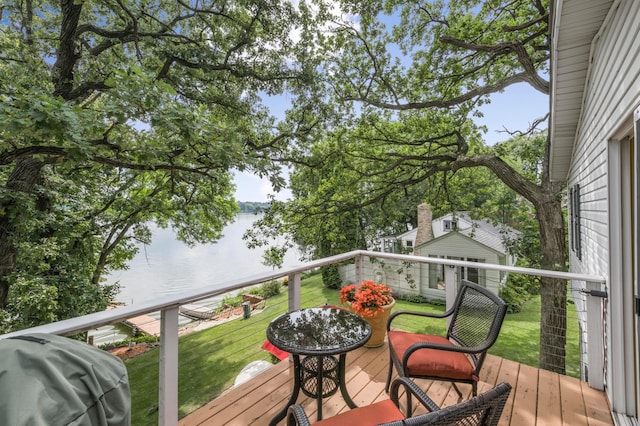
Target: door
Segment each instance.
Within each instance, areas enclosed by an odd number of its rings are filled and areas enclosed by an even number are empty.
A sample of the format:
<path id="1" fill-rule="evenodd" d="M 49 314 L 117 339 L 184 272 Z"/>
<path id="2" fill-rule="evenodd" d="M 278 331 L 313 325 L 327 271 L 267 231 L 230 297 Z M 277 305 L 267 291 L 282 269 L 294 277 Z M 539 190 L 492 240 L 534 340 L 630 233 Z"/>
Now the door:
<path id="1" fill-rule="evenodd" d="M 638 214 L 640 211 L 639 197 L 640 187 L 640 150 L 635 147 L 635 141 L 640 139 L 640 108 L 634 112 L 634 134 L 630 139 L 629 147 L 631 162 L 631 187 L 632 201 L 631 205 L 632 209 L 633 225 L 632 237 L 633 265 L 633 287 L 635 304 L 634 321 L 635 331 L 634 335 L 635 379 L 635 387 L 636 419 L 640 419 L 640 312 L 640 283 L 638 279 L 638 271 L 640 267 L 640 251 L 637 246 L 638 241 L 640 241 L 640 219 Z"/>
<path id="2" fill-rule="evenodd" d="M 636 153 L 633 147 L 633 128 L 630 126 L 628 131 L 609 141 L 608 175 L 609 221 L 609 266 L 608 289 L 609 296 L 606 302 L 607 317 L 606 336 L 606 384 L 612 411 L 625 416 L 636 417 L 638 400 L 638 375 L 637 318 L 635 310 L 635 298 L 637 291 L 637 281 L 636 276 L 638 251 L 636 247 L 638 223 L 635 213 L 638 210 L 636 192 L 639 187 L 636 181 L 637 171 Z"/>

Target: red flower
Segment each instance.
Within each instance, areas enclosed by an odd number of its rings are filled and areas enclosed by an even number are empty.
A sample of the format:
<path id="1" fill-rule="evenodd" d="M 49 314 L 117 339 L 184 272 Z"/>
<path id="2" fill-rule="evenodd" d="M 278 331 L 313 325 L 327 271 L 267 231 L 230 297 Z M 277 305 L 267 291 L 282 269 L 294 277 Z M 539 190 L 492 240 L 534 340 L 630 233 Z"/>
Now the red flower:
<path id="1" fill-rule="evenodd" d="M 392 290 L 386 284 L 378 284 L 371 281 L 364 281 L 356 288 L 355 284 L 351 284 L 342 288 L 340 292 L 340 302 L 349 304 L 354 312 L 364 317 L 373 317 L 376 313 L 384 311 L 382 307 L 393 302 Z"/>

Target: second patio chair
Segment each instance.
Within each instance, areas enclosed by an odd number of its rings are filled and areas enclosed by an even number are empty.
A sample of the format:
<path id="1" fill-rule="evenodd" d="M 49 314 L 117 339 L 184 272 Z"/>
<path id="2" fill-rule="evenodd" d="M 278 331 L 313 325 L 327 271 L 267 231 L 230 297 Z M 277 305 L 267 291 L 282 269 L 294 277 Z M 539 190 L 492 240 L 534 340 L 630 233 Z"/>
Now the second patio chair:
<path id="1" fill-rule="evenodd" d="M 421 312 L 399 311 L 393 313 L 387 323 L 387 329 L 390 354 L 390 362 L 386 386 L 388 392 L 394 367 L 400 376 L 448 381 L 453 383 L 454 388 L 462 399 L 462 394 L 455 382 L 471 384 L 473 397 L 477 394 L 477 383 L 480 371 L 488 350 L 496 341 L 506 313 L 507 305 L 501 298 L 484 288 L 467 280 L 463 280 L 452 308 L 443 314 L 433 314 Z M 413 316 L 424 320 L 428 318 L 451 319 L 445 336 L 414 333 L 393 329 L 393 321 L 404 316 Z"/>
<path id="2" fill-rule="evenodd" d="M 354 425 L 367 426 L 371 425 L 388 426 L 421 426 L 425 425 L 436 426 L 455 425 L 478 426 L 493 426 L 497 425 L 511 390 L 511 385 L 504 381 L 495 387 L 469 400 L 444 408 L 439 407 L 414 383 L 408 378 L 401 377 L 395 379 L 391 387 L 390 398 L 367 406 L 359 407 L 320 421 L 314 424 L 320 426 L 331 426 Z M 293 405 L 288 409 L 287 426 L 310 426 L 310 422 L 302 405 Z M 400 407 L 400 386 L 403 386 L 407 400 L 404 410 L 411 407 L 410 395 L 414 396 L 428 412 L 424 414 L 414 415 L 410 408 L 405 416 Z"/>

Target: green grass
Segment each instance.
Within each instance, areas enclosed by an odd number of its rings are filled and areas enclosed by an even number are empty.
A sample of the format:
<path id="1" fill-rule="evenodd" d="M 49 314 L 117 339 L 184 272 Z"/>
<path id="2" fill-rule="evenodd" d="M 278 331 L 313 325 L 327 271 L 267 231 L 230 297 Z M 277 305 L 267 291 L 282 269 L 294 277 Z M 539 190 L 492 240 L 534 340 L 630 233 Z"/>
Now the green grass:
<path id="1" fill-rule="evenodd" d="M 196 332 L 180 337 L 179 352 L 179 416 L 183 417 L 205 404 L 233 385 L 236 376 L 245 365 L 256 360 L 272 360 L 272 356 L 260 348 L 266 337 L 265 331 L 270 321 L 288 309 L 286 288 L 282 293 L 267 300 L 267 305 L 262 312 L 253 314 L 250 318 L 231 321 L 206 330 Z M 526 303 L 521 313 L 507 315 L 499 339 L 489 352 L 495 355 L 537 367 L 539 343 L 540 299 L 537 297 Z M 159 350 L 155 349 L 125 362 L 128 370 L 132 401 L 132 425 L 157 425 L 158 377 L 158 366 Z M 301 302 L 303 307 L 316 306 L 326 303 L 333 305 L 339 304 L 339 291 L 324 288 L 319 274 L 303 280 Z M 577 321 L 570 315 L 568 322 L 567 339 L 567 374 L 579 378 L 578 330 Z M 405 322 L 397 326 L 411 331 L 444 334 L 446 325 L 445 320 L 435 319 L 426 323 Z M 427 304 L 419 304 L 398 300 L 393 310 L 418 310 L 436 313 L 444 311 L 444 307 Z"/>
<path id="2" fill-rule="evenodd" d="M 249 319 L 238 319 L 202 331 L 196 332 L 180 337 L 178 385 L 179 393 L 179 415 L 182 417 L 202 406 L 233 385 L 236 376 L 244 366 L 253 361 L 260 360 L 272 361 L 272 356 L 260 347 L 266 338 L 265 330 L 272 319 L 288 310 L 288 297 L 285 287 L 282 293 L 267 300 L 266 307 L 262 312 L 253 314 Z M 158 374 L 159 350 L 155 349 L 125 362 L 128 370 L 132 401 L 132 425 L 157 425 Z M 327 303 L 334 304 L 338 302 L 338 291 L 323 288 L 320 275 L 305 279 L 302 291 L 302 303 L 304 307 Z"/>

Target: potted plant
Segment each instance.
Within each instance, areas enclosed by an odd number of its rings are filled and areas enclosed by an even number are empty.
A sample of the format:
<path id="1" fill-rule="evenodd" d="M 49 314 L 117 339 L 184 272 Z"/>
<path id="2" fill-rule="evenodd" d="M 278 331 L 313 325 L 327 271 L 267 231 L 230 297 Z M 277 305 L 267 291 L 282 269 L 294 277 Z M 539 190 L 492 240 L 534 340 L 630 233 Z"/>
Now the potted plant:
<path id="1" fill-rule="evenodd" d="M 395 303 L 391 290 L 386 284 L 378 283 L 371 281 L 364 281 L 357 286 L 353 283 L 342 288 L 340 292 L 340 303 L 348 305 L 353 312 L 359 315 L 369 322 L 372 328 L 372 335 L 364 347 L 377 347 L 383 345 L 386 332 L 386 322 L 391 310 Z"/>

